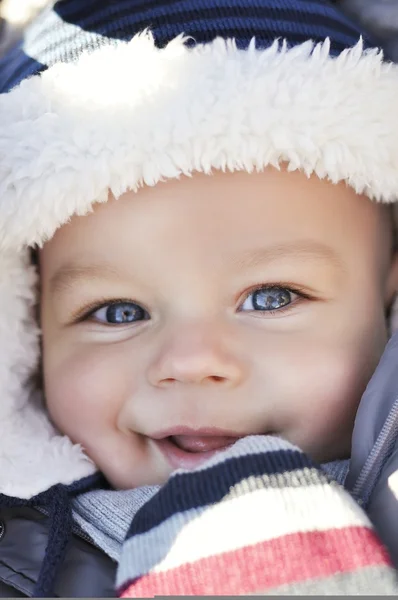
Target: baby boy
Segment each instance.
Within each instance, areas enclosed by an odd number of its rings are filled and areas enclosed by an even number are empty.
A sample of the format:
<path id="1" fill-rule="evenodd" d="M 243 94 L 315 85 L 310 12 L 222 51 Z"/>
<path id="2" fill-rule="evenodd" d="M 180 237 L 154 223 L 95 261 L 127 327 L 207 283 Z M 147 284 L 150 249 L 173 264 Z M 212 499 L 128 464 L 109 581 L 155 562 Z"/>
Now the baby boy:
<path id="1" fill-rule="evenodd" d="M 394 252 L 390 210 L 358 195 L 343 183 L 338 185 L 299 173 L 270 167 L 259 173 L 227 173 L 199 174 L 145 188 L 96 206 L 91 215 L 73 217 L 44 247 L 40 254 L 43 361 L 46 402 L 55 424 L 75 442 L 79 443 L 117 489 L 164 483 L 174 469 L 194 467 L 239 438 L 251 434 L 273 434 L 294 443 L 320 462 L 349 457 L 353 425 L 358 403 L 386 344 L 388 333 L 387 317 L 398 282 L 398 259 Z"/>

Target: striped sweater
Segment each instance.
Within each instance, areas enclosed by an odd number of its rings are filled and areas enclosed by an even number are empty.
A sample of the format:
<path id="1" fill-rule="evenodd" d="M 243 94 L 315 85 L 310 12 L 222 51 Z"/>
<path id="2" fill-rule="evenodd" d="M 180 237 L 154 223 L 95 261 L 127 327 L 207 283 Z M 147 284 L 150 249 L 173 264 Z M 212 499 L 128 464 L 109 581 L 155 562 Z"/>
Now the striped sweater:
<path id="1" fill-rule="evenodd" d="M 386 551 L 374 531 L 365 513 L 344 489 L 297 448 L 277 437 L 253 436 L 241 440 L 194 471 L 177 471 L 160 491 L 139 510 L 134 519 L 123 547 L 117 578 L 118 594 L 122 597 L 150 597 L 159 595 L 323 594 L 398 594 L 397 574 Z"/>

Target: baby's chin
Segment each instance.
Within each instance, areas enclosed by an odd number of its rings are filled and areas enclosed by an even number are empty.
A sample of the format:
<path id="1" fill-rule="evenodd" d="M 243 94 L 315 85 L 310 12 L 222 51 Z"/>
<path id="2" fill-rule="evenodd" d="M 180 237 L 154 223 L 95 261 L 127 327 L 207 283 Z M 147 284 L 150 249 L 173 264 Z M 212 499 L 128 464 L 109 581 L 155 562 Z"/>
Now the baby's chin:
<path id="1" fill-rule="evenodd" d="M 297 430 L 293 432 L 279 433 L 273 433 L 267 434 L 285 441 L 293 445 L 300 451 L 307 455 L 313 462 L 320 465 L 326 463 L 339 460 L 345 460 L 350 458 L 351 452 L 351 448 L 352 430 L 342 438 L 340 435 L 338 441 L 335 439 L 329 440 L 310 440 L 305 436 L 301 435 Z"/>
<path id="2" fill-rule="evenodd" d="M 115 490 L 129 490 L 146 487 L 160 487 L 166 483 L 172 473 L 161 473 L 158 469 L 154 468 L 152 471 L 148 470 L 146 474 L 134 472 L 136 470 L 127 468 L 125 473 L 116 472 L 110 468 L 106 470 L 100 467 L 98 467 L 110 486 Z"/>
<path id="3" fill-rule="evenodd" d="M 342 460 L 346 460 L 350 458 L 351 452 L 351 438 L 345 443 L 333 444 L 328 447 L 321 447 L 305 448 L 301 449 L 317 464 L 322 464 L 334 461 Z"/>

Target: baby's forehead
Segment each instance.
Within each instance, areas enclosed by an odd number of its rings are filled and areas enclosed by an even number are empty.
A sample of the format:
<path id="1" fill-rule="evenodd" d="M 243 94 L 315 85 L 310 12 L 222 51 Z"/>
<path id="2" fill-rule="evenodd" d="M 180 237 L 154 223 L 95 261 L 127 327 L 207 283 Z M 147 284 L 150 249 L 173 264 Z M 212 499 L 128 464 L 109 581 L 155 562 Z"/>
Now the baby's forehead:
<path id="1" fill-rule="evenodd" d="M 184 269 L 187 264 L 198 272 L 202 269 L 221 273 L 236 267 L 243 269 L 281 259 L 293 262 L 322 258 L 326 264 L 351 259 L 353 252 L 381 252 L 380 246 L 391 249 L 392 207 L 374 203 L 364 196 L 359 196 L 344 183 L 336 185 L 313 176 L 309 178 L 302 173 L 270 168 L 258 173 L 237 172 L 231 173 L 214 172 L 211 176 L 199 173 L 125 193 L 117 199 L 110 194 L 107 202 L 94 205 L 92 212 L 84 216 L 75 216 L 58 230 L 52 239 L 43 246 L 45 271 L 59 284 L 77 277 L 99 278 L 119 271 L 129 274 L 142 272 L 142 280 L 159 275 L 159 264 L 166 273 L 175 268 Z"/>
<path id="2" fill-rule="evenodd" d="M 352 228 L 356 225 L 355 212 L 366 213 L 382 223 L 384 228 L 392 229 L 395 221 L 393 206 L 374 202 L 364 195 L 359 195 L 343 181 L 337 184 L 313 175 L 309 177 L 299 171 L 290 172 L 283 166 L 279 169 L 269 167 L 260 172 L 235 171 L 231 172 L 214 171 L 210 174 L 195 172 L 189 176 L 166 180 L 152 186 L 145 186 L 134 191 L 127 191 L 117 198 L 109 191 L 108 202 L 93 203 L 90 213 L 83 216 L 74 215 L 55 232 L 56 238 L 79 229 L 95 234 L 98 224 L 109 220 L 109 234 L 121 229 L 126 218 L 133 227 L 136 222 L 149 228 L 171 226 L 175 223 L 182 225 L 181 232 L 189 218 L 198 217 L 198 226 L 204 214 L 208 228 L 222 218 L 223 231 L 236 227 L 235 217 L 245 218 L 239 225 L 243 228 L 250 222 L 250 215 L 254 223 L 258 217 L 264 216 L 261 226 L 282 220 L 288 221 L 292 216 L 309 221 L 314 217 L 327 219 L 331 214 L 336 215 L 349 208 Z M 201 235 L 199 226 L 194 234 Z"/>
<path id="3" fill-rule="evenodd" d="M 315 175 L 307 176 L 301 171 L 289 171 L 283 164 L 280 168 L 268 167 L 264 170 L 249 172 L 242 170 L 230 172 L 214 170 L 210 173 L 194 172 L 188 176 L 182 175 L 178 178 L 166 179 L 153 186 L 146 185 L 133 191 L 127 191 L 116 198 L 110 190 L 107 201 L 93 202 L 89 213 L 83 217 L 74 215 L 56 231 L 55 237 L 75 228 L 88 227 L 88 222 L 93 225 L 102 218 L 115 220 L 115 229 L 121 226 L 117 222 L 117 215 L 122 219 L 128 216 L 136 220 L 145 213 L 145 222 L 165 223 L 178 218 L 178 213 L 190 211 L 197 214 L 199 210 L 207 211 L 209 222 L 219 215 L 250 213 L 254 200 L 258 210 L 266 210 L 267 221 L 275 220 L 282 215 L 286 218 L 298 207 L 300 214 L 310 217 L 315 211 L 317 215 L 327 215 L 331 206 L 336 206 L 336 212 L 341 211 L 341 199 L 350 203 L 359 210 L 378 213 L 386 226 L 390 227 L 393 211 L 389 206 L 373 202 L 365 195 L 358 195 L 344 182 L 335 184 L 327 179 L 320 179 Z M 224 219 L 224 228 L 230 227 L 232 221 Z"/>

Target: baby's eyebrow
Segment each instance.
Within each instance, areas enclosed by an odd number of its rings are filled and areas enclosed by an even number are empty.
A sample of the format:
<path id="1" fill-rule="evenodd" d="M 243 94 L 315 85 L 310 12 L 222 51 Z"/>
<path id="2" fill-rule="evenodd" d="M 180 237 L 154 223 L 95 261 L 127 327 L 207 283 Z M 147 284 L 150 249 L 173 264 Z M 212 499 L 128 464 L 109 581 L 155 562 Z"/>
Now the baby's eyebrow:
<path id="1" fill-rule="evenodd" d="M 315 259 L 330 263 L 341 270 L 344 266 L 341 259 L 332 248 L 320 242 L 309 240 L 300 240 L 252 249 L 240 253 L 232 257 L 231 262 L 235 268 L 242 270 L 256 267 L 258 265 L 264 264 L 283 259 Z M 82 264 L 69 262 L 62 265 L 50 278 L 49 287 L 51 294 L 60 293 L 83 281 L 92 280 L 100 280 L 106 278 L 121 279 L 127 275 L 121 272 L 117 267 L 104 262 L 100 263 Z"/>
<path id="2" fill-rule="evenodd" d="M 331 263 L 335 267 L 342 269 L 344 268 L 343 262 L 336 252 L 329 246 L 321 242 L 313 240 L 298 240 L 290 242 L 277 244 L 248 250 L 233 257 L 232 261 L 235 267 L 239 269 L 245 269 L 252 268 L 260 264 L 268 263 L 284 259 L 316 259 Z"/>
<path id="3" fill-rule="evenodd" d="M 79 264 L 71 262 L 63 264 L 59 269 L 57 269 L 50 279 L 49 288 L 51 293 L 59 293 L 70 288 L 77 283 L 83 281 L 108 278 L 119 279 L 124 276 L 116 267 L 106 263 Z"/>

